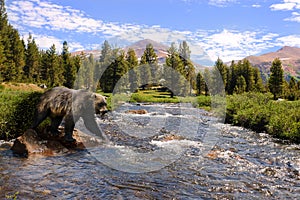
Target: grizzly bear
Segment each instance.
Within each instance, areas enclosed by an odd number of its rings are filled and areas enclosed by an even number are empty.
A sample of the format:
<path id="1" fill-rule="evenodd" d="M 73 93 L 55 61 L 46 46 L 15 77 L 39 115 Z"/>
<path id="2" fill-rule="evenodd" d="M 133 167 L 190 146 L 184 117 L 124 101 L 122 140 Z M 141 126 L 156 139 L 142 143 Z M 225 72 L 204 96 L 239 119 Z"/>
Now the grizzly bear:
<path id="1" fill-rule="evenodd" d="M 63 119 L 64 121 L 65 133 L 64 137 L 65 141 L 69 142 L 73 142 L 76 140 L 72 136 L 76 121 L 77 122 L 81 116 L 87 129 L 98 136 L 102 139 L 106 141 L 106 137 L 101 131 L 98 126 L 96 122 L 94 113 L 103 115 L 107 112 L 106 103 L 105 97 L 101 95 L 94 93 L 89 92 L 85 90 L 78 90 L 70 89 L 63 87 L 56 87 L 47 91 L 41 96 L 40 101 L 37 105 L 36 110 L 35 118 L 32 125 L 31 129 L 36 129 L 40 123 L 48 117 L 51 119 L 51 123 L 50 132 L 56 135 L 59 133 L 58 128 Z"/>

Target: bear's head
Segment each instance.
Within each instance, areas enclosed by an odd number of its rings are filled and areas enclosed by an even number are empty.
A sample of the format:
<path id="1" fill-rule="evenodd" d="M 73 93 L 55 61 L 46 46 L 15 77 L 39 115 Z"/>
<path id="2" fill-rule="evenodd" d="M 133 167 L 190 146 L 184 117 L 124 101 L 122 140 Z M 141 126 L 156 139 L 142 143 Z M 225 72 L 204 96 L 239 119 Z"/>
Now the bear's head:
<path id="1" fill-rule="evenodd" d="M 94 93 L 93 95 L 94 97 L 94 101 L 95 113 L 98 114 L 104 115 L 104 114 L 108 112 L 107 106 L 106 97 L 103 96 L 99 94 Z"/>

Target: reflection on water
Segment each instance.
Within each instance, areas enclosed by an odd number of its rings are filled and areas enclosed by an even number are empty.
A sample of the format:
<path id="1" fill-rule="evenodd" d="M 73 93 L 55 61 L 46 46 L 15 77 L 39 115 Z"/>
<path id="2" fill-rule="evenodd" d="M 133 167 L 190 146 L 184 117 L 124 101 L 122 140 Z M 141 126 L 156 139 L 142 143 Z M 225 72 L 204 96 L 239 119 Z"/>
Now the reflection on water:
<path id="1" fill-rule="evenodd" d="M 265 134 L 258 134 L 236 127 L 214 123 L 213 118 L 208 116 L 206 112 L 194 108 L 169 104 L 165 105 L 151 105 L 137 106 L 127 104 L 111 114 L 110 120 L 100 122 L 102 128 L 110 138 L 113 143 L 105 147 L 85 150 L 61 156 L 49 157 L 31 157 L 27 159 L 14 157 L 5 143 L 0 141 L 0 199 L 4 199 L 18 192 L 19 199 L 151 199 L 208 199 L 212 198 L 221 199 L 299 199 L 300 189 L 300 145 L 286 145 L 274 142 L 274 140 Z M 149 112 L 145 116 L 125 114 L 125 109 L 138 109 L 142 107 Z M 183 136 L 183 140 L 159 140 L 163 135 L 172 133 Z M 150 169 L 143 173 L 142 168 Z M 156 156 L 157 152 L 161 152 L 161 156 Z M 102 159 L 96 156 L 103 155 Z M 130 170 L 135 173 L 125 172 Z"/>

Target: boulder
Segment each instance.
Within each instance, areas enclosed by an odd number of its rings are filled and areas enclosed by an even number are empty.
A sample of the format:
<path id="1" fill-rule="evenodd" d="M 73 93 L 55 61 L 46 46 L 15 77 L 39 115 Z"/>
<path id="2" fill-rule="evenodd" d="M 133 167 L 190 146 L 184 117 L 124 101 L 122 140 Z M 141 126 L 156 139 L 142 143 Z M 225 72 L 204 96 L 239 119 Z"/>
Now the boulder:
<path id="1" fill-rule="evenodd" d="M 103 144 L 103 142 L 89 135 L 75 129 L 72 136 L 76 139 L 76 142 L 72 143 L 64 141 L 64 130 L 60 126 L 60 135 L 54 136 L 48 132 L 48 129 L 44 129 L 41 133 L 37 133 L 34 129 L 28 129 L 24 134 L 16 138 L 11 149 L 14 154 L 21 156 L 27 157 L 31 155 L 39 155 L 50 156 L 59 155 L 72 152 L 90 147 L 94 147 Z"/>
<path id="2" fill-rule="evenodd" d="M 138 109 L 140 110 L 128 110 L 124 113 L 131 114 L 147 114 L 148 113 L 147 110 L 143 109 Z"/>

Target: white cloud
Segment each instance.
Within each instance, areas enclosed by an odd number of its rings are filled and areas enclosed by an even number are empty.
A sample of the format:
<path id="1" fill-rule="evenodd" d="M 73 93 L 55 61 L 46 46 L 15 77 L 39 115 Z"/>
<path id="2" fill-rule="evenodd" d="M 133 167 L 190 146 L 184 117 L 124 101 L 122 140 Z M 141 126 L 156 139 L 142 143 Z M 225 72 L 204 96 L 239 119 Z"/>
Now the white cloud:
<path id="1" fill-rule="evenodd" d="M 208 3 L 210 5 L 216 6 L 219 7 L 224 7 L 228 6 L 228 5 L 233 3 L 237 3 L 237 0 L 209 0 Z"/>
<path id="2" fill-rule="evenodd" d="M 271 10 L 276 11 L 291 11 L 300 10 L 300 1 L 298 0 L 285 0 L 281 3 L 277 4 L 273 4 L 270 6 Z M 287 21 L 291 21 L 298 22 L 300 23 L 300 16 L 299 12 L 292 12 L 291 14 L 292 16 L 283 20 Z"/>
<path id="3" fill-rule="evenodd" d="M 45 35 L 32 34 L 32 36 L 35 40 L 38 47 L 44 49 L 48 49 L 54 44 L 58 52 L 62 49 L 62 45 L 63 41 L 53 36 Z M 26 35 L 25 38 L 28 38 L 28 35 Z"/>
<path id="4" fill-rule="evenodd" d="M 282 46 L 296 46 L 300 47 L 300 35 L 288 35 L 290 36 L 286 36 L 277 38 L 278 43 Z"/>
<path id="5" fill-rule="evenodd" d="M 277 45 L 272 42 L 272 40 L 279 35 L 270 33 L 265 34 L 258 32 L 252 31 L 254 32 L 246 31 L 242 32 L 234 30 L 226 30 L 212 34 L 202 39 L 202 44 L 204 49 L 213 60 L 215 60 L 219 57 L 225 61 L 238 60 L 243 58 L 249 55 L 253 55 L 259 53 L 263 50 Z"/>
<path id="6" fill-rule="evenodd" d="M 252 7 L 255 8 L 260 8 L 262 6 L 259 4 L 253 4 Z"/>
<path id="7" fill-rule="evenodd" d="M 290 17 L 283 20 L 287 21 L 291 21 L 298 22 L 300 23 L 300 13 L 296 12 L 292 12 L 292 17 Z"/>
<path id="8" fill-rule="evenodd" d="M 18 27 L 22 27 L 27 26 L 27 30 L 48 30 L 48 34 L 36 34 L 32 31 L 34 37 L 40 48 L 47 49 L 54 43 L 58 51 L 61 51 L 62 43 L 65 39 L 60 39 L 53 36 L 46 35 L 54 35 L 58 32 L 62 32 L 66 35 L 82 33 L 88 36 L 93 35 L 107 39 L 111 39 L 117 41 L 126 41 L 126 44 L 135 42 L 142 39 L 151 39 L 166 44 L 186 40 L 188 43 L 192 52 L 192 58 L 198 60 L 210 59 L 214 62 L 219 57 L 224 61 L 238 60 L 250 55 L 256 54 L 271 47 L 280 46 L 277 44 L 290 44 L 294 38 L 299 45 L 299 37 L 286 37 L 278 38 L 278 34 L 270 33 L 265 33 L 258 31 L 247 31 L 229 30 L 225 29 L 220 31 L 216 30 L 198 30 L 193 32 L 173 30 L 156 25 L 152 26 L 132 24 L 123 24 L 103 21 L 91 18 L 81 11 L 65 6 L 56 5 L 47 1 L 37 0 L 20 0 L 12 2 L 9 6 L 8 11 L 9 21 Z M 69 51 L 76 51 L 86 49 L 94 49 L 99 47 L 99 44 L 84 44 L 77 42 L 73 38 L 73 41 L 68 41 Z M 215 6 L 225 6 L 231 3 L 237 3 L 237 0 L 210 0 L 209 3 Z M 293 17 L 299 17 L 300 13 L 294 12 Z"/>

